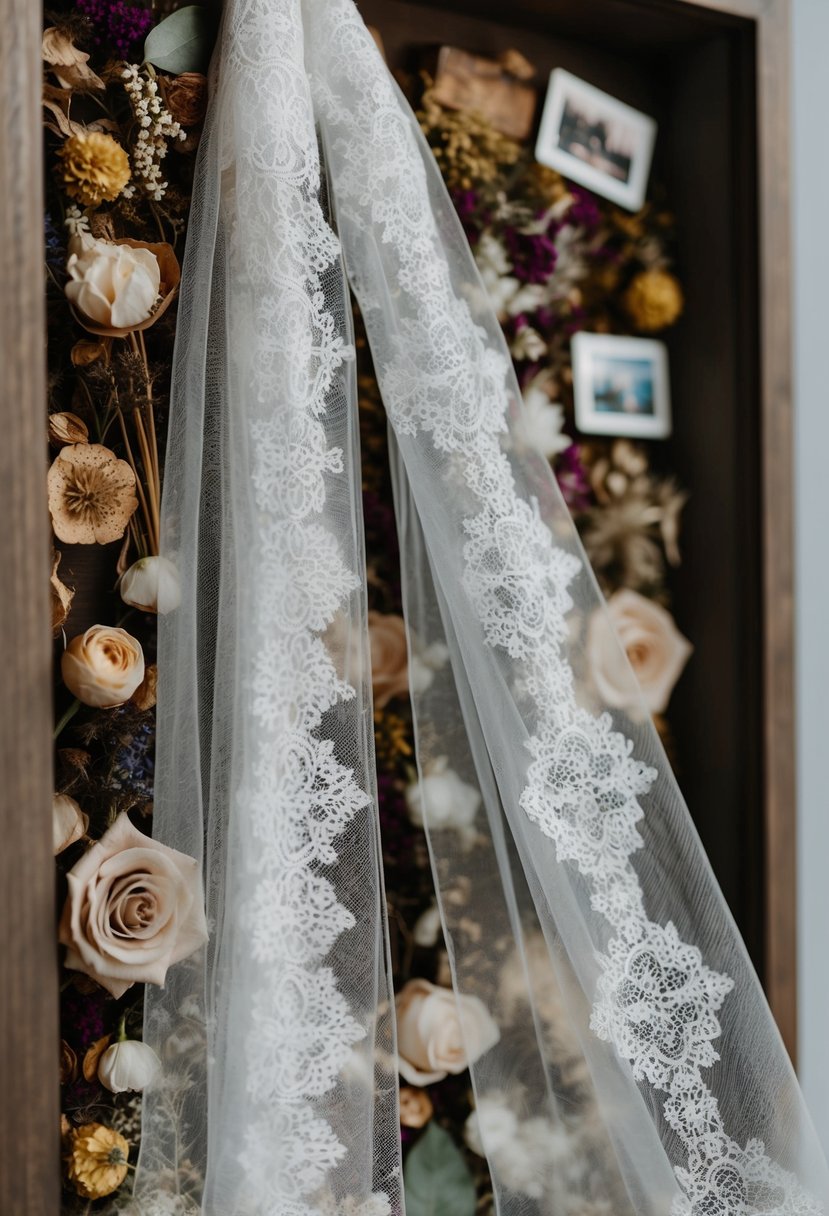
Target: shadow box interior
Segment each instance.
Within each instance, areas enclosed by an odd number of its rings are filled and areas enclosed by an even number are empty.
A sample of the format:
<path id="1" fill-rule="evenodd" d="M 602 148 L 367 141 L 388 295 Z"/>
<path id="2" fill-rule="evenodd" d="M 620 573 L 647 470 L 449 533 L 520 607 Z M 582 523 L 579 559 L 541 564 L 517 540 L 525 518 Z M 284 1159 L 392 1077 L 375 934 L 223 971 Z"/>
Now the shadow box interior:
<path id="1" fill-rule="evenodd" d="M 683 563 L 672 579 L 673 615 L 696 650 L 672 698 L 669 716 L 676 741 L 677 776 L 717 876 L 762 979 L 764 958 L 763 756 L 760 479 L 761 439 L 757 199 L 756 34 L 754 22 L 667 0 L 515 0 L 507 5 L 490 0 L 421 0 L 361 0 L 362 16 L 380 31 L 390 68 L 416 72 L 430 49 L 446 44 L 494 58 L 509 47 L 519 50 L 535 67 L 541 102 L 549 71 L 560 66 L 658 120 L 653 174 L 664 186 L 677 222 L 676 268 L 687 298 L 684 316 L 668 334 L 674 425 L 658 459 L 690 492 L 681 538 Z"/>

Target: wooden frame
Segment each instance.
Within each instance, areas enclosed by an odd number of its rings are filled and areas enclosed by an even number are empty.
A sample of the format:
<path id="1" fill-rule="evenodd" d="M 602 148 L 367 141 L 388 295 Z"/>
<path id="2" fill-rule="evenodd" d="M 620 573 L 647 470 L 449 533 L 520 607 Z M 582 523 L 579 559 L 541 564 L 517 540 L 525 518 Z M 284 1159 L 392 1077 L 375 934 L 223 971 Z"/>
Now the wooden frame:
<path id="1" fill-rule="evenodd" d="M 0 330 L 0 357 L 4 371 L 3 442 L 0 446 L 0 498 L 3 524 L 0 545 L 7 586 L 0 610 L 7 672 L 0 712 L 1 817 L 0 892 L 5 929 L 5 980 L 0 995 L 0 1211 L 52 1216 L 59 1211 L 58 1136 L 58 1041 L 54 884 L 51 849 L 52 739 L 48 582 L 49 543 L 44 490 L 45 325 L 42 292 L 42 175 L 40 105 L 40 7 L 29 0 L 0 0 L 2 72 L 0 83 L 0 250 L 6 287 Z M 792 431 L 788 134 L 789 110 L 789 0 L 624 0 L 626 7 L 654 11 L 667 6 L 710 10 L 711 21 L 741 18 L 754 22 L 757 34 L 761 194 L 762 368 L 763 682 L 765 754 L 766 984 L 770 1002 L 791 1055 L 796 1043 L 796 916 L 793 617 Z M 557 7 L 549 0 L 532 0 L 537 11 Z"/>
<path id="2" fill-rule="evenodd" d="M 52 1216 L 59 1210 L 59 1134 L 57 954 L 54 899 L 55 878 L 51 844 L 52 758 L 51 661 L 49 591 L 49 536 L 45 497 L 45 312 L 43 294 L 43 209 L 40 45 L 42 29 L 39 6 L 28 0 L 0 0 L 0 43 L 3 66 L 0 89 L 0 257 L 5 284 L 0 331 L 0 365 L 3 369 L 2 442 L 0 446 L 0 562 L 4 571 L 4 593 L 0 601 L 5 677 L 0 709 L 0 769 L 3 779 L 0 801 L 0 907 L 4 929 L 4 978 L 0 997 L 0 1212 Z"/>

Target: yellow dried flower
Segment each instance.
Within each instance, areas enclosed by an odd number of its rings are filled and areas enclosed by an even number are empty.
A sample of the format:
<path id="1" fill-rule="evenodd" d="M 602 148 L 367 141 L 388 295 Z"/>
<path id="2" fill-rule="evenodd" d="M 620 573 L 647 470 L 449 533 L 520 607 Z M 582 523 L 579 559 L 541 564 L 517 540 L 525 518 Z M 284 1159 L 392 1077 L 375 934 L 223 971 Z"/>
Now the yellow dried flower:
<path id="1" fill-rule="evenodd" d="M 117 198 L 130 179 L 131 173 L 129 158 L 126 151 L 114 138 L 104 133 L 88 131 L 70 136 L 59 150 L 58 155 L 62 163 L 62 181 L 67 194 L 83 206 L 95 207 L 104 201 L 111 201 Z"/>
<path id="2" fill-rule="evenodd" d="M 447 184 L 450 189 L 468 189 L 495 181 L 504 167 L 516 165 L 521 155 L 521 145 L 496 130 L 485 118 L 472 112 L 447 110 L 435 101 L 429 78 L 424 76 L 427 85 L 417 117 Z"/>
<path id="3" fill-rule="evenodd" d="M 624 296 L 623 303 L 628 314 L 639 331 L 646 332 L 655 332 L 673 325 L 682 313 L 684 306 L 684 298 L 680 284 L 674 276 L 665 270 L 653 269 L 641 272 L 632 280 Z"/>
<path id="4" fill-rule="evenodd" d="M 77 1128 L 71 1133 L 67 1164 L 67 1176 L 80 1196 L 92 1200 L 102 1198 L 113 1193 L 125 1179 L 128 1169 L 129 1144 L 119 1133 L 99 1123 L 90 1123 Z"/>

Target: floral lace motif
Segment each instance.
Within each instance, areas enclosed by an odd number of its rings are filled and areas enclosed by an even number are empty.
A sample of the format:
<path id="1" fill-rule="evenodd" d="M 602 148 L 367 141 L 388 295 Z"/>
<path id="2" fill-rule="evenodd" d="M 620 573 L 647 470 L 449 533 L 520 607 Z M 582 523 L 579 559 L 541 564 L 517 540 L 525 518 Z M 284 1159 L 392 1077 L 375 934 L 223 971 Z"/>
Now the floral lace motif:
<path id="1" fill-rule="evenodd" d="M 557 854 L 590 880 L 592 906 L 609 920 L 613 933 L 603 955 L 591 1027 L 629 1063 L 634 1077 L 665 1093 L 664 1114 L 685 1149 L 686 1164 L 675 1171 L 682 1193 L 675 1203 L 675 1216 L 731 1216 L 752 1212 L 811 1216 L 823 1210 L 792 1175 L 773 1162 L 757 1140 L 742 1148 L 726 1134 L 716 1101 L 701 1073 L 719 1058 L 714 1045 L 721 1031 L 717 1015 L 733 985 L 731 979 L 706 967 L 697 948 L 682 942 L 673 923 L 663 927 L 648 918 L 631 857 L 643 844 L 636 825 L 644 818 L 640 802 L 657 774 L 632 756 L 632 744 L 613 728 L 609 713 L 596 718 L 577 705 L 572 675 L 563 656 L 552 659 L 568 636 L 569 586 L 582 563 L 557 546 L 534 501 L 521 497 L 500 442 L 510 406 L 506 356 L 477 324 L 451 279 L 429 203 L 430 189 L 410 125 L 400 119 L 400 102 L 379 63 L 373 42 L 348 0 L 330 0 L 319 28 L 324 44 L 325 78 L 312 80 L 319 113 L 326 115 L 343 167 L 334 181 L 337 209 L 359 233 L 371 228 L 381 233 L 389 280 L 400 286 L 395 307 L 401 320 L 391 343 L 375 353 L 383 396 L 393 425 L 400 435 L 428 434 L 436 450 L 449 456 L 478 511 L 465 521 L 464 585 L 489 643 L 518 661 L 518 683 L 534 697 L 540 727 L 528 743 L 533 758 L 520 805 L 556 846 Z M 350 271 L 371 331 L 371 316 L 386 307 L 355 258 Z"/>

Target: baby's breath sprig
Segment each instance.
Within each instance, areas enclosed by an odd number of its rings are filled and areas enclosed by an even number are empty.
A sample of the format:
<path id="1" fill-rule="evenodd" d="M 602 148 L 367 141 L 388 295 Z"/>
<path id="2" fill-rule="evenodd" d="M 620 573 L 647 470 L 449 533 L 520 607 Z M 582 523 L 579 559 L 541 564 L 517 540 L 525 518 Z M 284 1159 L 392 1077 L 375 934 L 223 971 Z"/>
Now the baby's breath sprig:
<path id="1" fill-rule="evenodd" d="M 169 140 L 185 140 L 186 133 L 165 107 L 152 68 L 144 69 L 131 63 L 121 73 L 138 127 L 137 134 L 132 150 L 133 180 L 139 182 L 148 197 L 154 201 L 161 201 L 169 184 L 162 176 L 161 163 L 167 155 Z M 136 187 L 131 184 L 122 191 L 125 196 L 132 197 Z"/>

